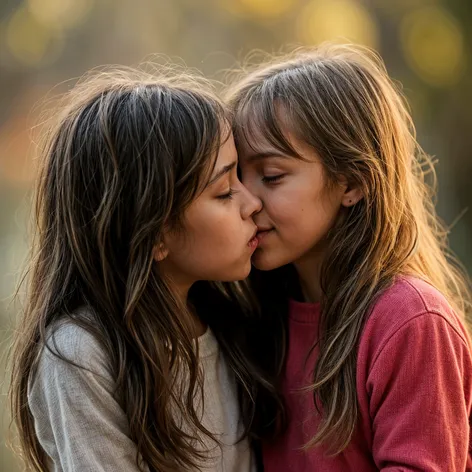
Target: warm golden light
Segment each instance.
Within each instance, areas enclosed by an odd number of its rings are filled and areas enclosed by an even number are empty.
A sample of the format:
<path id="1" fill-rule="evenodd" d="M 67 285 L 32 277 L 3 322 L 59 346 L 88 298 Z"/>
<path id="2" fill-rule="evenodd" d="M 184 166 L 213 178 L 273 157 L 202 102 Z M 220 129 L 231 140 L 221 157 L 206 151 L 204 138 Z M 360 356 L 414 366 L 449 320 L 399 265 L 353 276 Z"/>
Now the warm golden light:
<path id="1" fill-rule="evenodd" d="M 307 44 L 316 44 L 328 40 L 337 40 L 341 39 L 347 41 L 366 45 L 375 48 L 377 45 L 378 37 L 376 24 L 368 10 L 358 3 L 352 0 L 312 0 L 301 13 L 297 25 L 297 34 L 300 40 Z"/>
<path id="2" fill-rule="evenodd" d="M 421 79 L 434 86 L 447 86 L 453 84 L 460 76 L 465 62 L 463 36 L 458 21 L 446 10 L 437 6 L 428 6 L 413 11 L 404 18 L 401 25 L 401 43 L 406 59 L 410 66 Z"/>
<path id="3" fill-rule="evenodd" d="M 58 28 L 71 28 L 81 23 L 92 8 L 94 0 L 27 0 L 27 4 L 31 12 L 36 19 L 43 24 L 52 26 Z"/>
<path id="4" fill-rule="evenodd" d="M 300 1 L 298 0 L 225 0 L 225 7 L 232 13 L 247 16 L 255 16 L 259 18 L 276 18 L 286 13 Z"/>
<path id="5" fill-rule="evenodd" d="M 21 63 L 28 66 L 34 66 L 44 62 L 48 54 L 53 48 L 54 37 L 52 31 L 36 21 L 29 11 L 24 8 L 20 8 L 10 19 L 6 28 L 6 43 L 11 54 Z"/>

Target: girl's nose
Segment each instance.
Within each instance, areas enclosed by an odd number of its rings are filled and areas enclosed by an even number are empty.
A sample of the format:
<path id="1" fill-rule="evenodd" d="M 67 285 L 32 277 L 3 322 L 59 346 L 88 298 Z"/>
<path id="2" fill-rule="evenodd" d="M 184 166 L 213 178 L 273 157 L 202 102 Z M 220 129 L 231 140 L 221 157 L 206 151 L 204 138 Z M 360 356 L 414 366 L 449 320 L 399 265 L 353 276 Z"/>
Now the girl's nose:
<path id="1" fill-rule="evenodd" d="M 244 198 L 242 206 L 241 213 L 244 220 L 251 217 L 262 209 L 262 203 L 260 199 L 254 195 L 243 185 L 241 190 L 244 194 L 243 196 Z"/>

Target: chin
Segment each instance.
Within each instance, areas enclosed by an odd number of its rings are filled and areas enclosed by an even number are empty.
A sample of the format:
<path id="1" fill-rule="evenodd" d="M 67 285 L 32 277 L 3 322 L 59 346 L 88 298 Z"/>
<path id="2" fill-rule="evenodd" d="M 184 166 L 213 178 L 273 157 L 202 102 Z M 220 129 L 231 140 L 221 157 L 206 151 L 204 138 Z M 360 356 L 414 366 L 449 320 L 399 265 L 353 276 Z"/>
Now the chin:
<path id="1" fill-rule="evenodd" d="M 275 269 L 285 264 L 277 264 L 277 261 L 272 260 L 268 257 L 264 257 L 264 254 L 255 254 L 252 259 L 252 265 L 257 269 L 263 271 L 267 271 Z"/>
<path id="2" fill-rule="evenodd" d="M 242 280 L 246 279 L 249 275 L 251 270 L 251 261 L 249 260 L 244 268 L 241 272 L 241 276 L 236 279 L 233 280 Z"/>
<path id="3" fill-rule="evenodd" d="M 248 277 L 251 270 L 251 264 L 250 260 L 249 260 L 246 265 L 238 270 L 233 271 L 231 274 L 224 274 L 224 276 L 214 279 L 217 280 L 228 282 L 238 281 L 246 279 Z"/>

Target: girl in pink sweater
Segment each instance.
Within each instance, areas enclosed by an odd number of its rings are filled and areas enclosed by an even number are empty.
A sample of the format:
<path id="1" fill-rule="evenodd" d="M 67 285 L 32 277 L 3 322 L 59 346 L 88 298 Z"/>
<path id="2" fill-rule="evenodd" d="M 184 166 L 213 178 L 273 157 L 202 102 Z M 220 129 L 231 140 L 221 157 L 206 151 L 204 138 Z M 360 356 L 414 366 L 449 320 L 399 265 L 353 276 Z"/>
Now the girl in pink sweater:
<path id="1" fill-rule="evenodd" d="M 234 127 L 244 185 L 263 202 L 263 210 L 255 215 L 259 245 L 253 256 L 253 282 L 266 319 L 265 332 L 258 333 L 257 344 L 260 368 L 273 374 L 284 402 L 270 402 L 255 394 L 261 421 L 254 423 L 263 439 L 263 460 L 266 472 L 340 471 L 472 471 L 470 424 L 472 400 L 472 348 L 463 317 L 470 307 L 465 278 L 447 255 L 445 230 L 438 222 L 425 176 L 434 176 L 430 160 L 416 143 L 414 127 L 402 96 L 388 76 L 381 60 L 369 51 L 349 46 L 325 45 L 317 49 L 299 52 L 256 68 L 232 88 L 228 100 L 234 112 Z"/>

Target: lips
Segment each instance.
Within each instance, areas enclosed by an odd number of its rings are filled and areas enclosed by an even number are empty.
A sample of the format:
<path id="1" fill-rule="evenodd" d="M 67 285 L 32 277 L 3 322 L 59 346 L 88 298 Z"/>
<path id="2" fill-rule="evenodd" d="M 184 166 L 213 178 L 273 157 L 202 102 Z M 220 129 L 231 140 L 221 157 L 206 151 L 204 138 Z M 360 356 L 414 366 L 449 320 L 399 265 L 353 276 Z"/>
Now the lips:
<path id="1" fill-rule="evenodd" d="M 258 227 L 257 235 L 256 236 L 259 244 L 260 243 L 261 243 L 266 236 L 272 232 L 274 228 L 268 228 Z"/>
<path id="2" fill-rule="evenodd" d="M 265 232 L 269 231 L 273 229 L 273 227 L 259 226 L 257 226 L 257 232 Z"/>
<path id="3" fill-rule="evenodd" d="M 248 246 L 253 250 L 255 250 L 257 247 L 258 243 L 257 232 L 257 227 L 248 243 Z"/>

